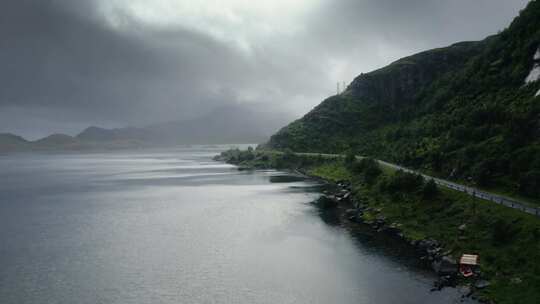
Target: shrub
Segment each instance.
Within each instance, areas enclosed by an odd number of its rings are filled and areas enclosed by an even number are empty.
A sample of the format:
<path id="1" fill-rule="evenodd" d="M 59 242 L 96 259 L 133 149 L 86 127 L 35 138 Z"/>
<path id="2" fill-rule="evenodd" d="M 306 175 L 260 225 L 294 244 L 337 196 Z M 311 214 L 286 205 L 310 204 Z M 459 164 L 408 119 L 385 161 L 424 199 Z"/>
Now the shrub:
<path id="1" fill-rule="evenodd" d="M 424 184 L 424 180 L 422 176 L 417 174 L 406 172 L 400 170 L 396 172 L 389 180 L 387 185 L 387 189 L 392 193 L 401 191 L 406 192 L 418 192 Z"/>
<path id="2" fill-rule="evenodd" d="M 359 161 L 354 161 L 350 166 L 350 171 L 354 174 L 359 175 L 366 184 L 372 185 L 377 179 L 381 175 L 382 171 L 377 161 L 373 159 L 369 158 L 364 158 Z"/>
<path id="3" fill-rule="evenodd" d="M 496 161 L 492 159 L 488 159 L 483 161 L 479 164 L 473 168 L 472 173 L 474 180 L 478 185 L 483 186 L 487 186 L 491 184 L 493 177 L 495 171 L 496 173 Z"/>
<path id="4" fill-rule="evenodd" d="M 283 159 L 287 161 L 291 161 L 296 159 L 296 154 L 290 149 L 286 149 L 284 150 Z"/>
<path id="5" fill-rule="evenodd" d="M 356 160 L 356 153 L 355 155 L 354 151 L 349 151 L 346 155 L 344 160 L 346 165 L 349 166 L 353 164 Z"/>
<path id="6" fill-rule="evenodd" d="M 430 179 L 428 182 L 423 185 L 422 191 L 423 197 L 428 199 L 436 197 L 439 192 L 438 186 L 437 185 L 433 179 Z"/>
<path id="7" fill-rule="evenodd" d="M 520 177 L 519 184 L 519 189 L 520 193 L 527 195 L 531 197 L 540 197 L 540 170 L 533 170 L 525 173 Z"/>
<path id="8" fill-rule="evenodd" d="M 492 235 L 493 239 L 493 243 L 500 246 L 506 244 L 511 241 L 514 235 L 518 232 L 513 224 L 513 223 L 506 221 L 502 219 L 498 219 L 493 226 L 493 233 Z"/>

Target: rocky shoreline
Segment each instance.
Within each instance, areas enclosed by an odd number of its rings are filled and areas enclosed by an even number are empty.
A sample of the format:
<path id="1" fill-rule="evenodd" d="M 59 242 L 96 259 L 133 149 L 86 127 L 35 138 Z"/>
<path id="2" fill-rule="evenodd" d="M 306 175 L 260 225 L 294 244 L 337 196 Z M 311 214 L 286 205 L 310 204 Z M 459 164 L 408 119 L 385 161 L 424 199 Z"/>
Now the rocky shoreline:
<path id="1" fill-rule="evenodd" d="M 448 286 L 455 287 L 463 296 L 463 300 L 487 303 L 537 303 L 538 293 L 537 259 L 539 255 L 537 250 L 540 228 L 537 218 L 483 201 L 478 201 L 460 193 L 438 188 L 417 176 L 398 171 L 384 170 L 368 159 L 364 161 L 328 158 L 323 155 L 299 155 L 288 151 L 282 152 L 232 149 L 222 153 L 214 159 L 235 165 L 244 170 L 265 169 L 277 169 L 291 172 L 322 182 L 321 189 L 328 189 L 313 204 L 317 205 L 322 219 L 329 224 L 342 226 L 348 230 L 360 232 L 359 236 L 381 233 L 381 240 L 392 242 L 392 248 L 403 247 L 403 257 L 423 266 L 425 270 L 438 274 L 432 290 L 438 290 Z M 456 263 L 467 254 L 469 262 L 474 255 L 474 261 L 460 267 Z"/>
<path id="2" fill-rule="evenodd" d="M 446 249 L 442 241 L 430 238 L 421 239 L 415 238 L 402 229 L 402 224 L 395 220 L 388 219 L 381 208 L 372 206 L 367 199 L 353 192 L 353 186 L 348 178 L 340 180 L 326 177 L 324 173 L 316 175 L 304 168 L 311 168 L 305 164 L 299 164 L 297 159 L 292 158 L 288 161 L 278 162 L 286 158 L 284 155 L 275 159 L 268 157 L 254 155 L 253 151 L 235 151 L 225 152 L 213 159 L 217 161 L 223 161 L 237 166 L 237 171 L 278 168 L 309 179 L 321 182 L 325 190 L 319 198 L 312 203 L 324 212 L 332 213 L 339 217 L 340 225 L 351 227 L 368 228 L 376 233 L 380 233 L 394 239 L 405 247 L 410 249 L 414 256 L 424 268 L 432 271 L 438 276 L 433 284 L 432 291 L 439 291 L 446 287 L 457 288 L 462 295 L 462 300 L 475 300 L 481 303 L 495 303 L 486 299 L 481 291 L 491 284 L 485 279 L 480 271 L 475 271 L 474 277 L 465 279 L 458 271 L 458 265 L 456 253 Z M 460 233 L 468 228 L 459 226 Z"/>
<path id="3" fill-rule="evenodd" d="M 390 222 L 381 214 L 381 210 L 376 208 L 371 207 L 354 197 L 352 190 L 351 183 L 347 181 L 339 181 L 335 183 L 318 177 L 310 176 L 303 172 L 294 171 L 296 173 L 301 174 L 305 177 L 318 180 L 332 186 L 325 190 L 321 196 L 313 203 L 320 208 L 325 210 L 336 209 L 350 224 L 363 225 L 368 226 L 378 233 L 382 233 L 401 240 L 404 244 L 413 248 L 418 258 L 426 267 L 431 269 L 437 274 L 438 278 L 433 284 L 431 291 L 438 291 L 446 287 L 459 288 L 463 299 L 467 298 L 471 298 L 481 303 L 494 303 L 488 300 L 484 300 L 476 296 L 477 291 L 489 286 L 489 282 L 485 280 L 481 279 L 481 273 L 477 273 L 477 278 L 473 283 L 465 284 L 460 279 L 458 272 L 458 263 L 449 251 L 445 251 L 442 243 L 437 240 L 429 239 L 413 240 L 406 236 L 401 229 L 401 224 L 396 222 Z M 365 213 L 378 214 L 371 219 L 364 219 Z"/>

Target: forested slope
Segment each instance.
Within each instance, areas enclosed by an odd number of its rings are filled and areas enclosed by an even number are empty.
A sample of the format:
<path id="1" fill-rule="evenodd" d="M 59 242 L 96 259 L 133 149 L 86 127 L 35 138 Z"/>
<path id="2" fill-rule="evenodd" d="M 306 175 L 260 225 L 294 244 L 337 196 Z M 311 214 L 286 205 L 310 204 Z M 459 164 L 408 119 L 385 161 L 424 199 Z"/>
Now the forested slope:
<path id="1" fill-rule="evenodd" d="M 540 197 L 540 82 L 538 78 L 540 71 L 540 1 L 532 1 L 504 31 L 478 42 L 461 42 L 445 48 L 431 50 L 401 59 L 381 69 L 358 76 L 342 94 L 329 97 L 302 118 L 290 124 L 271 137 L 266 147 L 274 149 L 308 152 L 342 153 L 351 151 L 421 169 L 448 178 L 469 181 L 483 187 L 500 189 L 508 192 L 535 198 Z"/>

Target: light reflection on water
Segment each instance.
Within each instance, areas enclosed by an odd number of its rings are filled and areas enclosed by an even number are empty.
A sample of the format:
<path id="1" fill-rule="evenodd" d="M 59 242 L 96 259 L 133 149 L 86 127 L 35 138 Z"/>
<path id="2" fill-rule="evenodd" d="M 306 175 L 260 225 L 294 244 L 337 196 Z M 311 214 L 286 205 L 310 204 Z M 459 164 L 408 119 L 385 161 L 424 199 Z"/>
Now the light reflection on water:
<path id="1" fill-rule="evenodd" d="M 362 228 L 343 228 L 338 217 L 330 212 L 322 213 L 309 203 L 319 195 L 320 184 L 281 172 L 269 171 L 252 172 L 238 171 L 232 166 L 210 161 L 223 147 L 192 147 L 165 151 L 145 151 L 84 154 L 21 154 L 0 157 L 0 295 L 1 303 L 457 303 L 459 296 L 455 290 L 429 293 L 434 277 L 417 266 L 409 251 L 393 241 Z"/>

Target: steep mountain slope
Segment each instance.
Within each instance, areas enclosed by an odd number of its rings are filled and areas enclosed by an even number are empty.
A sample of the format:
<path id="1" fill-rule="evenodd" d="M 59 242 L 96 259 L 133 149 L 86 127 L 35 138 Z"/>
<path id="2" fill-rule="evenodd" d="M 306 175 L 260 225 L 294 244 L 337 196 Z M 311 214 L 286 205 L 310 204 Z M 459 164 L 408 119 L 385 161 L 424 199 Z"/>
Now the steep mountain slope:
<path id="1" fill-rule="evenodd" d="M 425 52 L 401 59 L 384 68 L 357 77 L 342 94 L 328 98 L 301 119 L 290 124 L 271 137 L 266 147 L 299 151 L 340 153 L 352 150 L 360 154 L 368 155 L 422 169 L 447 177 L 472 181 L 481 186 L 497 188 L 534 197 L 540 197 L 540 105 L 538 73 L 540 68 L 540 1 L 532 1 L 505 31 L 479 42 L 467 42 Z"/>

